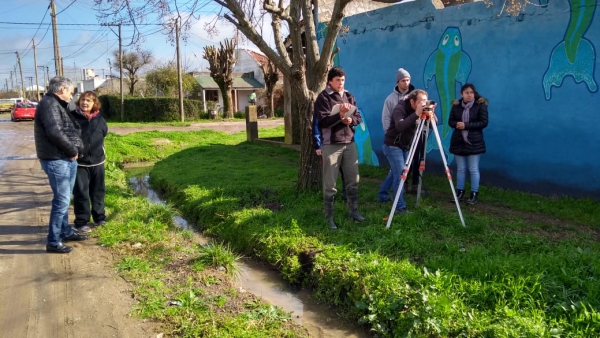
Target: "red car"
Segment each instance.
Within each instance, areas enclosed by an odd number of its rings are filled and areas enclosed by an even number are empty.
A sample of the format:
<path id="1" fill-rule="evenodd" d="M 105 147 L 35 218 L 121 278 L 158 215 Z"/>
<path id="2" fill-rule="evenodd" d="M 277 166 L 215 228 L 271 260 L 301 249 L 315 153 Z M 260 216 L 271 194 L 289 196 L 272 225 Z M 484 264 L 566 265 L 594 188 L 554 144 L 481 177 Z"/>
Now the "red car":
<path id="1" fill-rule="evenodd" d="M 24 102 L 22 103 L 17 103 L 13 109 L 11 113 L 11 121 L 15 122 L 19 120 L 24 120 L 26 119 L 33 120 L 35 116 L 36 109 L 36 105 L 29 103 Z"/>

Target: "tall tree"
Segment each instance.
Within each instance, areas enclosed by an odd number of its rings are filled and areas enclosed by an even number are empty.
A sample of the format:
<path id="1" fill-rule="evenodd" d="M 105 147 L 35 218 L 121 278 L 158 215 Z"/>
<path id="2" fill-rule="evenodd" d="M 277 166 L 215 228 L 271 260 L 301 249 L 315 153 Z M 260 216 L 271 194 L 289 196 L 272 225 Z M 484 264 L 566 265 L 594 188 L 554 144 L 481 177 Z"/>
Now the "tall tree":
<path id="1" fill-rule="evenodd" d="M 212 46 L 205 46 L 204 51 L 203 58 L 207 60 L 209 64 L 210 74 L 219 87 L 223 98 L 223 102 L 224 106 L 223 110 L 227 118 L 233 118 L 233 108 L 231 95 L 233 84 L 232 72 L 236 61 L 234 54 L 236 46 L 234 39 L 225 39 L 225 44 L 221 42 L 219 48 Z"/>
<path id="2" fill-rule="evenodd" d="M 320 50 L 317 41 L 317 28 L 315 23 L 314 6 L 318 2 L 314 0 L 293 0 L 289 1 L 279 0 L 191 0 L 183 3 L 172 0 L 151 0 L 152 6 L 132 0 L 96 0 L 97 5 L 104 6 L 104 13 L 112 14 L 115 20 L 144 20 L 148 14 L 155 14 L 161 17 L 171 17 L 174 12 L 191 14 L 188 19 L 196 18 L 212 3 L 217 4 L 215 14 L 231 23 L 269 58 L 290 82 L 293 100 L 292 111 L 294 129 L 299 129 L 301 150 L 297 184 L 297 190 L 320 186 L 321 178 L 320 162 L 312 148 L 312 113 L 314 101 L 317 95 L 326 86 L 326 74 L 332 63 L 332 58 L 336 52 L 334 46 L 342 24 L 344 10 L 352 0 L 334 0 L 322 46 Z M 270 16 L 272 33 L 263 31 L 264 15 Z M 274 37 L 275 47 L 270 46 L 263 36 Z M 289 50 L 284 42 L 288 38 Z"/>
<path id="3" fill-rule="evenodd" d="M 151 52 L 147 50 L 143 50 L 135 51 L 134 50 L 127 52 L 123 52 L 122 62 L 123 66 L 123 72 L 127 79 L 129 88 L 129 95 L 134 95 L 135 91 L 135 86 L 138 82 L 140 78 L 139 74 L 142 68 L 151 63 L 153 59 L 153 56 Z M 116 67 L 120 67 L 119 50 L 114 50 L 113 54 L 115 61 Z"/>
<path id="4" fill-rule="evenodd" d="M 274 89 L 276 84 L 279 79 L 279 74 L 278 70 L 274 64 L 269 60 L 266 62 L 260 64 L 262 70 L 264 75 L 265 86 L 266 94 L 268 105 L 267 117 L 272 118 L 274 115 L 274 104 L 273 95 Z"/>
<path id="5" fill-rule="evenodd" d="M 171 97 L 178 97 L 178 77 L 176 65 L 171 62 L 164 65 L 159 66 L 147 72 L 145 77 L 147 85 L 151 88 L 156 95 Z M 189 74 L 183 74 L 183 87 L 185 96 L 190 95 L 198 86 L 197 81 Z"/>

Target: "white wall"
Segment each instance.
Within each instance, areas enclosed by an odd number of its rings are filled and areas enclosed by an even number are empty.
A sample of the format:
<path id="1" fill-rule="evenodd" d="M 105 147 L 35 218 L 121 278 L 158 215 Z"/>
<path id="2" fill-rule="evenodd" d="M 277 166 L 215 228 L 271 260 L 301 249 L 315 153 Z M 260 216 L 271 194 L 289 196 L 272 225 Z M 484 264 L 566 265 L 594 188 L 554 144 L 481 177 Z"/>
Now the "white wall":
<path id="1" fill-rule="evenodd" d="M 84 90 L 81 92 L 88 91 L 92 91 L 99 87 L 101 85 L 106 81 L 106 79 L 102 79 L 95 77 L 97 78 L 82 81 L 82 87 L 84 88 L 78 88 Z"/>
<path id="2" fill-rule="evenodd" d="M 265 84 L 264 77 L 262 70 L 255 59 L 251 55 L 247 50 L 241 49 L 236 49 L 236 56 L 237 60 L 233 70 L 234 73 L 243 73 L 254 72 L 254 78 L 259 82 L 264 85 Z"/>

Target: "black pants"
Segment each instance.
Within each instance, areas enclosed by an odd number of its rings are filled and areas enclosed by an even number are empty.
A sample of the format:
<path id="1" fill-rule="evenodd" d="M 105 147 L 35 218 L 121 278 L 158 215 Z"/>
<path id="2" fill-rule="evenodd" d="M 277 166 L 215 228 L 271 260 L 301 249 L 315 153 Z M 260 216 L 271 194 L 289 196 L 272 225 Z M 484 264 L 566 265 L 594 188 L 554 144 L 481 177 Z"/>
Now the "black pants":
<path id="1" fill-rule="evenodd" d="M 76 180 L 73 192 L 74 198 L 73 202 L 74 206 L 75 219 L 74 223 L 76 227 L 85 225 L 90 221 L 90 217 L 93 217 L 94 222 L 105 220 L 104 200 L 105 194 L 105 175 L 104 164 L 88 167 L 78 166 Z"/>

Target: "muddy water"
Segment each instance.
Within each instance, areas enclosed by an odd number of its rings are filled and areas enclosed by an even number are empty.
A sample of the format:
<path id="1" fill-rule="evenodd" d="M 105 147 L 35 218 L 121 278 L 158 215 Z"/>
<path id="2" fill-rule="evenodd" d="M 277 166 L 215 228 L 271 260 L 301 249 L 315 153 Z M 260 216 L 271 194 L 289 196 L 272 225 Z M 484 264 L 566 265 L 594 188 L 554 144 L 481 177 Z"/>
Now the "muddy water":
<path id="1" fill-rule="evenodd" d="M 279 273 L 261 264 L 247 259 L 241 265 L 241 275 L 237 282 L 239 288 L 252 293 L 272 304 L 292 313 L 292 319 L 306 328 L 312 337 L 335 338 L 365 338 L 370 336 L 364 329 L 353 323 L 340 319 L 334 310 L 322 304 L 318 304 L 309 293 L 303 290 L 293 290 L 283 279 Z M 147 174 L 140 174 L 130 178 L 130 184 L 138 194 L 145 196 L 153 203 L 165 204 L 160 196 L 149 186 Z M 174 220 L 180 227 L 191 230 L 195 229 L 184 219 L 176 215 Z"/>

